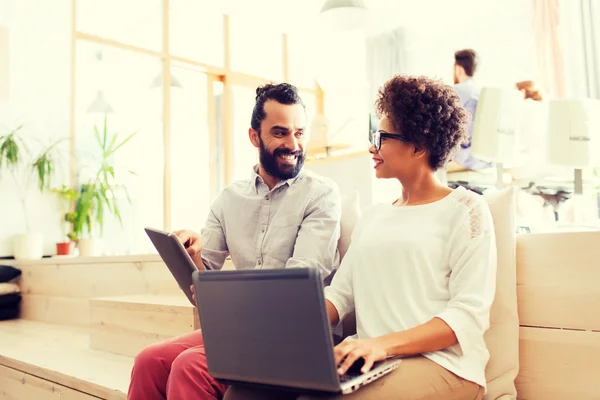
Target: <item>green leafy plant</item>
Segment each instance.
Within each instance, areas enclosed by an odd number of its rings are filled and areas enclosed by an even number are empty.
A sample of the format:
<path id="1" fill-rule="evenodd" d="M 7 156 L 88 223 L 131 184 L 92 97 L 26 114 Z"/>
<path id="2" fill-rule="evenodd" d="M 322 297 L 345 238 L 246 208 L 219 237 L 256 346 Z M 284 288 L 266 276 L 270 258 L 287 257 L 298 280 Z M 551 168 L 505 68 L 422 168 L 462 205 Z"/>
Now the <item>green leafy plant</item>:
<path id="1" fill-rule="evenodd" d="M 92 237 L 95 224 L 98 224 L 101 234 L 103 231 L 104 223 L 107 213 L 113 214 L 122 225 L 122 219 L 118 201 L 118 192 L 122 190 L 131 204 L 130 197 L 125 187 L 115 183 L 115 168 L 111 161 L 116 152 L 137 134 L 137 132 L 132 133 L 122 140 L 118 142 L 119 134 L 109 134 L 107 128 L 107 121 L 105 117 L 101 133 L 95 125 L 95 136 L 101 155 L 99 167 L 94 178 L 80 185 L 80 196 L 77 202 L 74 213 L 69 217 L 73 225 L 73 234 L 79 238 L 86 234 Z"/>
<path id="2" fill-rule="evenodd" d="M 58 145 L 63 139 L 58 140 L 45 147 L 38 153 L 33 153 L 30 149 L 31 144 L 26 143 L 26 137 L 22 133 L 23 126 L 21 125 L 6 134 L 0 137 L 0 179 L 4 170 L 10 173 L 14 181 L 22 207 L 26 228 L 28 232 L 30 228 L 27 212 L 27 192 L 33 180 L 37 181 L 36 185 L 41 193 L 50 189 L 52 179 L 56 171 L 60 155 Z M 29 140 L 34 138 L 27 138 Z"/>
<path id="3" fill-rule="evenodd" d="M 26 145 L 18 134 L 22 128 L 22 124 L 4 136 L 0 136 L 0 169 L 4 166 L 10 170 L 14 170 L 18 167 L 22 157 L 23 150 L 27 151 Z"/>
<path id="4" fill-rule="evenodd" d="M 78 240 L 77 234 L 73 230 L 69 229 L 75 220 L 75 212 L 70 210 L 74 209 L 75 201 L 79 198 L 79 194 L 70 187 L 64 184 L 59 188 L 53 188 L 51 191 L 58 196 L 61 206 L 61 217 L 63 236 L 74 242 Z"/>

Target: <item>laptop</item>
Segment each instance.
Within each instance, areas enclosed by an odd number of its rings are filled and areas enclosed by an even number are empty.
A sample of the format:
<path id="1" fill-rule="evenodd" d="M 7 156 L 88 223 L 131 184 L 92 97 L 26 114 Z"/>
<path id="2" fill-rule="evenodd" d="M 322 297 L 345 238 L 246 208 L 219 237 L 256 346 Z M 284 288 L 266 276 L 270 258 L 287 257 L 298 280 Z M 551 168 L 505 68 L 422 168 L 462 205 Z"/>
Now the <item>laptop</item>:
<path id="1" fill-rule="evenodd" d="M 389 359 L 376 364 L 371 371 L 361 375 L 358 367 L 345 376 L 339 376 L 335 363 L 333 337 L 327 314 L 321 276 L 315 269 L 295 268 L 291 269 L 227 271 L 194 271 L 193 277 L 209 372 L 214 378 L 226 384 L 238 384 L 300 391 L 348 394 L 390 372 L 398 367 L 400 359 Z"/>

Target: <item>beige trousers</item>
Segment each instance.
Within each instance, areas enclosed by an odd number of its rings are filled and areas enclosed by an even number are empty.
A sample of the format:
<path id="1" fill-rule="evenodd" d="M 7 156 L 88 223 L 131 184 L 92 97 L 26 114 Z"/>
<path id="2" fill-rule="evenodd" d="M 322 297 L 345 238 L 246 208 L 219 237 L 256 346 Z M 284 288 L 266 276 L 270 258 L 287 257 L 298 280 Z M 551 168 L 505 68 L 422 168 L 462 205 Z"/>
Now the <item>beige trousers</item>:
<path id="1" fill-rule="evenodd" d="M 404 358 L 396 370 L 385 376 L 365 386 L 353 394 L 335 396 L 299 395 L 287 392 L 238 387 L 234 386 L 229 388 L 225 395 L 224 400 L 290 400 L 294 399 L 303 400 L 323 399 L 332 400 L 355 400 L 359 399 L 372 400 L 435 400 L 439 399 L 448 400 L 483 400 L 484 389 L 479 385 L 461 378 L 430 360 L 422 356 Z"/>

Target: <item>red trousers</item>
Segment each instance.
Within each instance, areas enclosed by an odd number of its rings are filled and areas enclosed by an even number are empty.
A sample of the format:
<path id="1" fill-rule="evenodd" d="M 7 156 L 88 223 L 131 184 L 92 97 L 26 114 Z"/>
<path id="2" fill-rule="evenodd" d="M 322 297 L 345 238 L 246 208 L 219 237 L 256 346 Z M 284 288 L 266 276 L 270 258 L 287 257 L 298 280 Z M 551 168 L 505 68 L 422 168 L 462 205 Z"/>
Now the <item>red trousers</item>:
<path id="1" fill-rule="evenodd" d="M 151 345 L 142 350 L 135 358 L 127 399 L 132 400 L 206 400 L 221 399 L 228 387 L 219 383 L 210 376 L 208 372 L 202 332 L 199 330 L 192 333 Z"/>

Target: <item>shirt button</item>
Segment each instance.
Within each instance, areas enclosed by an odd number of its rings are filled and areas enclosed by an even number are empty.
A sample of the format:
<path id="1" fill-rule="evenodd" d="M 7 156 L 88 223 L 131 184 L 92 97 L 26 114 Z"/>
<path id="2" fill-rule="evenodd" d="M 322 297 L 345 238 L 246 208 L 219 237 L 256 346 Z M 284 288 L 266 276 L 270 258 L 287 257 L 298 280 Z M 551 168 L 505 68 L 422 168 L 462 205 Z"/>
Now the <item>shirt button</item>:
<path id="1" fill-rule="evenodd" d="M 265 232 L 265 228 L 263 226 L 260 230 L 261 233 L 264 233 Z"/>
<path id="2" fill-rule="evenodd" d="M 269 195 L 266 195 L 265 198 L 265 200 L 269 200 L 270 196 L 269 198 Z"/>
<path id="3" fill-rule="evenodd" d="M 262 265 L 262 261 L 263 260 L 259 259 L 258 258 L 257 263 L 259 266 Z"/>

